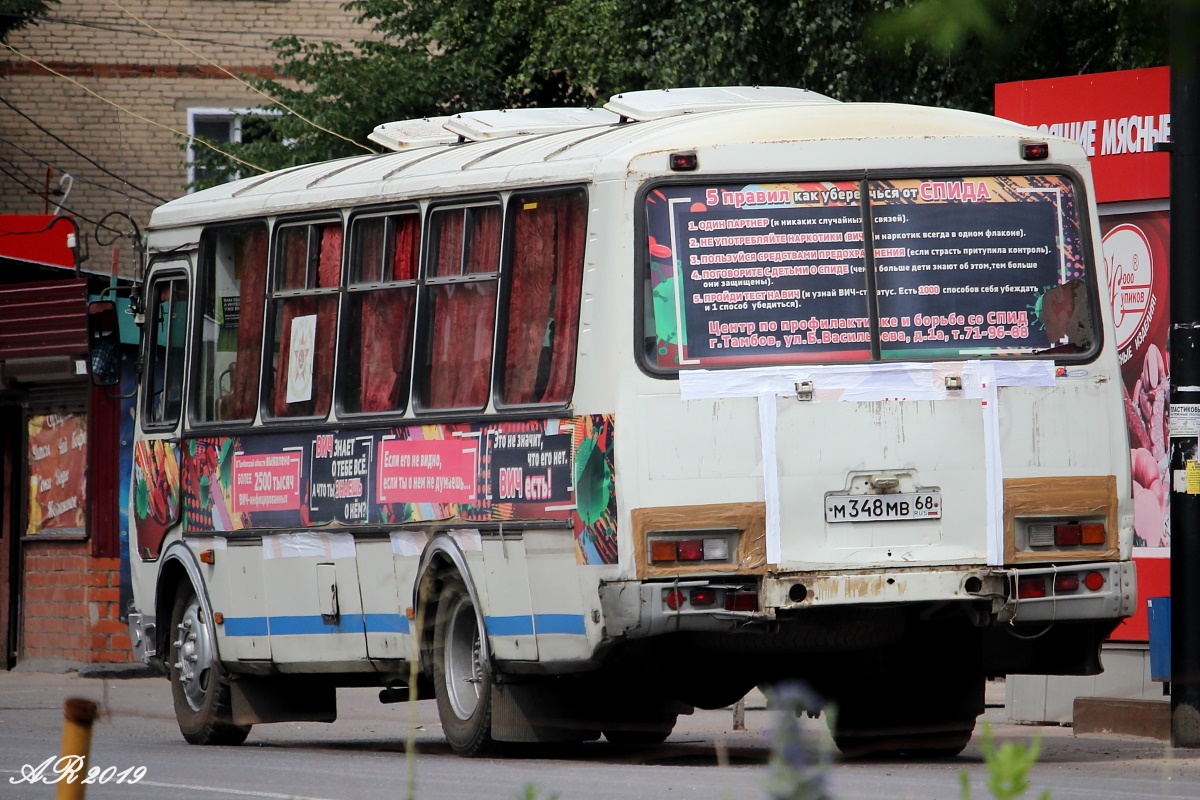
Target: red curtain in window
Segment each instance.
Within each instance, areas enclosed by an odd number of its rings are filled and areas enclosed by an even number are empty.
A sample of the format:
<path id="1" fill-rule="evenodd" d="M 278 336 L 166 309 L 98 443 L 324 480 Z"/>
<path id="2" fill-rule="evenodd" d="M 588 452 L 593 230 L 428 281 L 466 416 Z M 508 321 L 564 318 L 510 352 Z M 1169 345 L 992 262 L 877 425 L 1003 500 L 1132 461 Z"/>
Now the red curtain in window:
<path id="1" fill-rule="evenodd" d="M 411 288 L 374 291 L 362 296 L 360 356 L 360 395 L 362 412 L 377 412 L 400 408 L 407 377 L 411 331 L 411 315 L 414 296 Z M 418 232 L 417 217 L 398 218 L 390 274 L 385 274 L 385 280 L 412 280 L 415 276 L 418 251 Z"/>
<path id="2" fill-rule="evenodd" d="M 566 402 L 572 389 L 577 335 L 585 227 L 585 211 L 582 195 L 538 199 L 537 209 L 520 212 L 516 219 L 505 362 L 504 397 L 506 404 Z M 544 390 L 539 394 L 536 384 L 544 344 L 548 328 L 552 331 L 550 371 Z"/>
<path id="3" fill-rule="evenodd" d="M 434 316 L 430 384 L 430 406 L 437 408 L 481 408 L 486 405 L 490 378 L 495 307 L 495 279 L 473 283 L 434 287 Z M 499 207 L 473 209 L 466 273 L 494 272 L 498 267 L 501 221 Z M 448 236 L 453 234 L 452 225 L 443 225 L 439 245 L 439 275 L 459 274 L 459 267 L 451 267 L 444 253 L 452 248 Z"/>
<path id="4" fill-rule="evenodd" d="M 573 386 L 580 307 L 586 225 L 586 210 L 583 195 L 566 198 L 556 209 L 555 289 L 553 310 L 554 330 L 550 374 L 542 401 L 547 402 L 564 402 L 568 400 Z"/>
<path id="5" fill-rule="evenodd" d="M 551 297 L 554 287 L 555 212 L 553 202 L 539 201 L 536 209 L 518 211 L 514 227 L 513 256 L 508 312 L 504 378 L 504 401 L 508 404 L 526 404 L 541 401 L 534 394 L 540 356 L 551 311 Z"/>
<path id="6" fill-rule="evenodd" d="M 239 267 L 241 277 L 240 290 L 240 307 L 237 334 L 237 355 L 232 377 L 231 399 L 228 419 L 244 420 L 253 418 L 256 409 L 261 351 L 261 342 L 267 267 L 267 237 L 264 229 L 257 227 L 242 240 Z"/>
<path id="7" fill-rule="evenodd" d="M 331 400 L 336 334 L 337 304 L 336 296 L 324 296 L 317 299 L 317 340 L 318 346 L 314 355 L 314 391 L 315 407 L 310 413 L 324 417 L 328 412 Z M 317 288 L 337 288 L 340 282 L 342 259 L 343 232 L 340 224 L 323 226 L 319 233 L 320 237 Z"/>

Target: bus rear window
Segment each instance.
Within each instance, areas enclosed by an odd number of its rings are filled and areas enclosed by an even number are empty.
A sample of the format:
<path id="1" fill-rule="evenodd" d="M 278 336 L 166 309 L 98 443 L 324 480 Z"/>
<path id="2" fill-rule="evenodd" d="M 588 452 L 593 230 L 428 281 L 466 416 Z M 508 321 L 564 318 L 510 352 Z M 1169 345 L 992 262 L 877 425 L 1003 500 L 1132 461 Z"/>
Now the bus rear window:
<path id="1" fill-rule="evenodd" d="M 1074 184 L 1058 175 L 1024 175 L 658 187 L 646 195 L 647 254 L 643 279 L 646 359 L 652 369 L 885 359 L 932 359 L 1087 354 L 1094 349 L 1092 280 L 1078 220 Z"/>

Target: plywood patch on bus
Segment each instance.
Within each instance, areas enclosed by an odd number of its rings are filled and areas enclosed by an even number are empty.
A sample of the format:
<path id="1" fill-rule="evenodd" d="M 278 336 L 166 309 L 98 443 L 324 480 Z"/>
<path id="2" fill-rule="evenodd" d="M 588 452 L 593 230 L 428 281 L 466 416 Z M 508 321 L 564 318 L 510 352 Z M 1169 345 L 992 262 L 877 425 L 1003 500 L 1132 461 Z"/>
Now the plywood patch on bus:
<path id="1" fill-rule="evenodd" d="M 635 567 L 639 579 L 698 574 L 762 574 L 766 567 L 766 505 L 760 502 L 641 508 L 632 510 Z M 706 531 L 721 531 L 735 529 L 739 532 L 736 550 L 731 550 L 729 561 L 686 564 L 653 565 L 649 563 L 647 534 L 666 531 L 696 531 L 698 535 Z"/>
<path id="2" fill-rule="evenodd" d="M 1003 480 L 1004 506 L 1004 551 L 1006 563 L 1076 560 L 1116 559 L 1119 551 L 1117 510 L 1118 504 L 1115 475 L 1075 476 L 1008 479 Z M 1048 521 L 1065 522 L 1087 519 L 1102 519 L 1105 525 L 1105 540 L 1103 544 L 1090 547 L 1060 547 L 1032 549 L 1019 540 L 1018 520 L 1044 519 Z"/>

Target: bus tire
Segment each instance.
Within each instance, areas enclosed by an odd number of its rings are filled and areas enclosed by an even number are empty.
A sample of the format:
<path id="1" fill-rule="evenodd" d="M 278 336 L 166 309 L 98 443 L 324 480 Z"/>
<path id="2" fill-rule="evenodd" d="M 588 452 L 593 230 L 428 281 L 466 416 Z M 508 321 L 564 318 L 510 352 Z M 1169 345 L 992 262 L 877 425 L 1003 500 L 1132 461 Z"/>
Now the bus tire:
<path id="1" fill-rule="evenodd" d="M 177 590 L 171 616 L 169 655 L 167 663 L 176 718 L 183 738 L 192 745 L 238 745 L 245 741 L 251 729 L 250 725 L 237 725 L 232 722 L 230 685 L 226 674 L 217 657 L 213 626 L 189 581 L 182 581 Z"/>
<path id="2" fill-rule="evenodd" d="M 484 655 L 482 636 L 475 607 L 464 584 L 457 577 L 446 580 L 438 596 L 432 647 L 435 698 L 440 720 L 448 743 L 457 754 L 471 757 L 491 744 L 492 702 L 492 672 L 490 663 Z"/>

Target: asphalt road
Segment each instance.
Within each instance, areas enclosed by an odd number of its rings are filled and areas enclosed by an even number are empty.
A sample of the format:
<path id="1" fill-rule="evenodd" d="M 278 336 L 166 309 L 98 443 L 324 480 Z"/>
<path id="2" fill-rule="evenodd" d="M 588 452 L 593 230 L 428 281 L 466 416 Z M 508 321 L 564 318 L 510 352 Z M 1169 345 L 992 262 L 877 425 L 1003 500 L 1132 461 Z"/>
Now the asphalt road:
<path id="1" fill-rule="evenodd" d="M 112 680 L 63 675 L 0 672 L 0 799 L 41 800 L 54 796 L 55 786 L 12 782 L 57 754 L 62 734 L 62 702 L 71 696 L 98 700 L 104 714 L 94 727 L 91 764 L 114 775 L 145 766 L 139 783 L 89 785 L 86 796 L 95 800 L 163 800 L 277 798 L 281 800 L 458 800 L 470 798 L 537 800 L 588 798 L 607 800 L 710 798 L 719 800 L 766 799 L 773 713 L 752 703 L 746 714 L 746 730 L 734 731 L 729 710 L 702 712 L 683 718 L 666 744 L 646 749 L 619 748 L 601 740 L 568 751 L 468 759 L 454 756 L 443 742 L 433 703 L 380 705 L 373 690 L 339 691 L 339 720 L 334 723 L 286 723 L 258 726 L 240 748 L 189 747 L 179 736 L 171 710 L 169 687 L 164 679 Z M 1027 742 L 1040 734 L 1042 755 L 1032 774 L 1030 798 L 1049 788 L 1054 800 L 1109 798 L 1200 798 L 1200 751 L 1178 750 L 1148 739 L 1097 736 L 1075 737 L 1070 728 L 1005 725 L 1002 710 L 992 708 L 984 718 L 992 721 L 996 740 Z M 960 757 L 930 762 L 899 760 L 849 762 L 834 758 L 827 771 L 832 798 L 839 800 L 899 800 L 903 798 L 961 798 L 960 772 L 968 771 L 975 800 L 990 797 L 983 785 L 985 772 L 979 746 L 981 729 Z M 817 746 L 829 745 L 823 721 L 802 720 L 802 729 Z M 409 735 L 416 745 L 413 759 L 405 755 Z M 989 692 L 989 700 L 1004 698 L 1002 689 Z"/>

